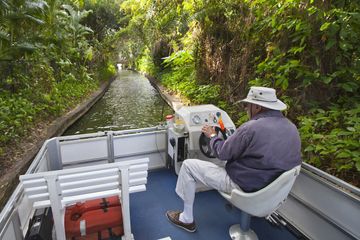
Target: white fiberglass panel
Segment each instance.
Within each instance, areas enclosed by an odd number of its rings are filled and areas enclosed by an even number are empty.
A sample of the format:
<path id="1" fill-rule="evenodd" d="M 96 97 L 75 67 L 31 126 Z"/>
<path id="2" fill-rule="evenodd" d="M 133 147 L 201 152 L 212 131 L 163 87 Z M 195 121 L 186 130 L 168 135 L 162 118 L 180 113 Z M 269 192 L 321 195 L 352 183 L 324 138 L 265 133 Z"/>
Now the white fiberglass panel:
<path id="1" fill-rule="evenodd" d="M 102 159 L 106 159 L 108 156 L 107 137 L 101 137 L 103 138 L 86 139 L 63 142 L 60 143 L 61 148 L 61 152 L 62 164 L 66 164 L 77 163 L 83 161 L 88 161 Z"/>
<path id="2" fill-rule="evenodd" d="M 33 206 L 33 202 L 29 200 L 27 196 L 25 195 L 21 195 L 23 196 L 20 201 L 18 207 L 18 211 L 21 228 L 23 232 L 24 236 L 26 232 L 27 231 L 30 219 L 33 214 L 34 211 Z"/>
<path id="3" fill-rule="evenodd" d="M 5 240 L 16 240 L 16 236 L 14 228 L 13 223 L 11 222 L 6 230 L 6 231 L 2 239 Z"/>
<path id="4" fill-rule="evenodd" d="M 36 168 L 35 172 L 43 172 L 48 171 L 48 152 L 49 151 L 45 150 L 40 159 L 38 166 Z"/>
<path id="5" fill-rule="evenodd" d="M 129 156 L 134 155 L 139 155 L 143 153 L 147 153 L 163 151 L 165 150 L 166 142 L 166 136 L 165 132 L 154 132 L 150 133 L 143 133 L 131 135 L 114 137 L 114 157 L 117 158 Z"/>

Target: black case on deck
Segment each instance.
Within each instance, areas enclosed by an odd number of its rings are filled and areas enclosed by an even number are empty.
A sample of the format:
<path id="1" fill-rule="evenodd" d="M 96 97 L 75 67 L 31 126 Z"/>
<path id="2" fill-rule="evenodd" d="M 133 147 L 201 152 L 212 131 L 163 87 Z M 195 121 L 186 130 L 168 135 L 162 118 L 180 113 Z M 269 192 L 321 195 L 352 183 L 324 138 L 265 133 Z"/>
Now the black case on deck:
<path id="1" fill-rule="evenodd" d="M 51 240 L 52 238 L 52 232 L 53 224 L 52 213 L 51 208 L 45 208 L 43 209 L 37 209 L 34 214 L 33 218 L 31 219 L 29 224 L 29 228 L 25 237 L 25 240 Z"/>

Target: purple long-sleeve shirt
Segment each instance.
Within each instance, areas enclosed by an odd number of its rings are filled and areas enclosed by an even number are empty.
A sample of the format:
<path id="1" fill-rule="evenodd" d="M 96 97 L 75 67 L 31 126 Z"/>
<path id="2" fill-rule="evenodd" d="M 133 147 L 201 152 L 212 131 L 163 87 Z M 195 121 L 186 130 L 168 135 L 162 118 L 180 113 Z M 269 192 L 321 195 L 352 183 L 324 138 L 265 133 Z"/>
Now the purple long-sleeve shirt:
<path id="1" fill-rule="evenodd" d="M 211 139 L 210 145 L 220 160 L 227 160 L 225 168 L 231 179 L 243 190 L 247 192 L 252 192 L 261 189 L 277 178 L 283 172 L 301 164 L 301 144 L 299 134 L 296 126 L 283 116 L 280 111 L 271 110 L 267 110 L 256 115 L 249 121 L 242 125 L 225 141 L 217 137 Z"/>

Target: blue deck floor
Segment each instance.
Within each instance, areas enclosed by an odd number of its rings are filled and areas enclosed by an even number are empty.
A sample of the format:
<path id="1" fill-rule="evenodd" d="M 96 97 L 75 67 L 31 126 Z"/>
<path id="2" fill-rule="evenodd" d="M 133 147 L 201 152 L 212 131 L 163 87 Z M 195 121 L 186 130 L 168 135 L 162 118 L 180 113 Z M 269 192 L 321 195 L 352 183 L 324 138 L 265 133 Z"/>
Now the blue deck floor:
<path id="1" fill-rule="evenodd" d="M 239 222 L 240 216 L 240 211 L 234 207 L 233 208 L 225 207 L 228 202 L 219 195 L 216 191 L 210 191 L 197 193 L 195 200 L 194 211 L 194 216 L 197 226 L 197 231 L 194 233 L 189 233 L 172 225 L 166 218 L 165 213 L 168 210 L 182 209 L 182 201 L 176 194 L 174 190 L 175 188 L 177 176 L 171 171 L 164 169 L 150 172 L 148 178 L 147 191 L 138 193 L 131 194 L 130 198 L 131 220 L 132 231 L 136 240 L 154 240 L 169 237 L 173 240 L 195 239 L 198 240 L 222 240 L 231 239 L 228 234 L 228 230 L 231 225 Z M 252 218 L 251 228 L 257 233 L 260 240 L 291 240 L 297 238 L 284 228 L 275 227 L 268 223 L 265 219 L 259 218 Z"/>

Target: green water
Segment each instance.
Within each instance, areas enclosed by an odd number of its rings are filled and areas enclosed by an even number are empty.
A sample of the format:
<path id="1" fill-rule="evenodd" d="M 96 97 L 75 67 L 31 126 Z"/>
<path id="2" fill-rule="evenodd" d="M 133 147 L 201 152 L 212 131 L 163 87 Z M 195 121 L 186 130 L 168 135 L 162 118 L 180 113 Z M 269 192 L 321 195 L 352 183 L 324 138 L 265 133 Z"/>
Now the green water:
<path id="1" fill-rule="evenodd" d="M 157 91 L 143 75 L 129 70 L 120 70 L 116 79 L 102 98 L 84 115 L 80 119 L 67 129 L 64 135 L 68 135 L 90 133 L 101 131 L 132 129 L 155 126 L 165 121 L 165 115 L 173 113 L 172 109 L 168 106 Z"/>

